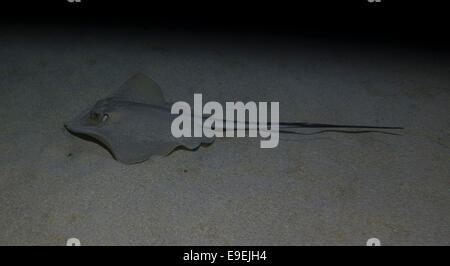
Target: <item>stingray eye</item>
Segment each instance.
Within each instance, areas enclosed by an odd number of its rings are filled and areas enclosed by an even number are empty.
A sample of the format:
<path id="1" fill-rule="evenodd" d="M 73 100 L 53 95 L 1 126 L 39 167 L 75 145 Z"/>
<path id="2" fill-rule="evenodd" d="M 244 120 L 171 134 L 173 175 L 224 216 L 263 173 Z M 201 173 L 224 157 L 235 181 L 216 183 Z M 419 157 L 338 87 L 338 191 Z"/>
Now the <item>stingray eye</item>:
<path id="1" fill-rule="evenodd" d="M 106 122 L 109 118 L 109 115 L 108 114 L 104 114 L 101 119 L 102 122 Z"/>

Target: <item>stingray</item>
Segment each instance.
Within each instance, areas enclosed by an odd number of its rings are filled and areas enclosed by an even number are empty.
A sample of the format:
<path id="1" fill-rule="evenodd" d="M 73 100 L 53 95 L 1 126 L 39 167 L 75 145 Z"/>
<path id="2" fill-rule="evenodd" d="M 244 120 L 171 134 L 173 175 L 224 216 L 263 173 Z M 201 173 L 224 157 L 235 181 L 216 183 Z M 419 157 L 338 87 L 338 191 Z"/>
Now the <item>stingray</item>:
<path id="1" fill-rule="evenodd" d="M 106 98 L 97 101 L 95 105 L 82 112 L 72 120 L 65 123 L 66 129 L 73 134 L 85 139 L 93 140 L 109 150 L 115 159 L 126 164 L 132 164 L 145 161 L 154 155 L 165 156 L 180 147 L 190 150 L 195 150 L 202 144 L 209 144 L 214 141 L 214 137 L 185 137 L 175 138 L 171 132 L 171 123 L 176 116 L 171 113 L 171 103 L 165 101 L 161 88 L 151 79 L 143 74 L 136 74 L 124 83 L 117 92 Z M 389 127 L 367 126 L 325 124 L 318 123 L 296 122 L 282 122 L 278 123 L 280 129 L 278 133 L 308 135 L 330 132 L 351 133 L 369 133 L 373 132 L 389 134 L 396 134 L 374 129 L 403 129 L 399 127 Z M 305 133 L 289 130 L 299 128 L 321 128 L 319 132 Z M 245 128 L 250 128 L 247 121 Z M 349 129 L 366 129 L 356 131 Z"/>

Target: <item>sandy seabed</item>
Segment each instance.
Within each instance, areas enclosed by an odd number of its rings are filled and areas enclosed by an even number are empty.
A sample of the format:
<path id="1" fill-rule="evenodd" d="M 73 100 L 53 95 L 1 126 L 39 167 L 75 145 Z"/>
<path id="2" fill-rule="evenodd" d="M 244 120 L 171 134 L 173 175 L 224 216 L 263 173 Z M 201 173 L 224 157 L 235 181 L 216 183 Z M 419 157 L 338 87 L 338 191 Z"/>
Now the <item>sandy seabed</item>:
<path id="1" fill-rule="evenodd" d="M 358 47 L 350 43 L 339 44 L 316 43 L 311 40 L 277 40 L 262 36 L 231 38 L 224 36 L 199 37 L 194 34 L 151 30 L 115 31 L 90 29 L 49 31 L 23 28 L 2 29 L 0 36 L 0 215 L 0 245 L 64 245 L 68 238 L 77 237 L 83 245 L 365 245 L 368 238 L 377 237 L 384 245 L 449 245 L 450 131 L 450 70 L 449 57 L 425 50 L 416 52 L 400 48 Z M 156 157 L 138 165 L 125 165 L 115 161 L 107 151 L 95 143 L 83 140 L 67 132 L 62 125 L 88 106 L 116 91 L 123 82 L 140 71 L 159 83 L 169 101 L 192 99 L 194 92 L 202 93 L 205 101 L 280 101 L 280 120 L 349 124 L 364 124 L 406 127 L 402 136 L 375 134 L 348 135 L 344 134 L 324 134 L 312 136 L 282 136 L 277 149 L 259 149 L 259 138 L 223 138 L 195 151 L 178 150 L 166 157 Z"/>

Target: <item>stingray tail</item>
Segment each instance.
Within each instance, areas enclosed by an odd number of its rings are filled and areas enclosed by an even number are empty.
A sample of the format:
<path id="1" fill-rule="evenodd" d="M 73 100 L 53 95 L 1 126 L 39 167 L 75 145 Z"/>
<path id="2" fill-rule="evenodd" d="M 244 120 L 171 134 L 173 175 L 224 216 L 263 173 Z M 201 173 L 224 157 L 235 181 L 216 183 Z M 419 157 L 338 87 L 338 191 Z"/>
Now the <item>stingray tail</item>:
<path id="1" fill-rule="evenodd" d="M 343 133 L 350 134 L 373 133 L 377 133 L 393 135 L 400 135 L 400 134 L 383 130 L 399 130 L 404 129 L 403 127 L 379 126 L 354 125 L 332 124 L 315 123 L 301 122 L 281 122 L 277 124 L 280 128 L 279 133 L 289 134 L 308 135 L 312 135 L 324 133 Z M 323 129 L 318 131 L 306 133 L 288 130 L 284 129 L 298 129 L 300 128 L 318 128 Z"/>
<path id="2" fill-rule="evenodd" d="M 278 122 L 279 128 L 341 128 L 362 129 L 405 129 L 402 127 L 398 127 L 376 126 L 354 125 L 329 124 L 318 123 L 298 122 L 280 122 L 279 124 Z"/>
<path id="3" fill-rule="evenodd" d="M 312 135 L 324 133 L 343 133 L 350 134 L 373 133 L 377 133 L 393 135 L 400 135 L 399 133 L 391 132 L 385 130 L 400 130 L 404 129 L 403 127 L 381 126 L 354 125 L 334 124 L 314 123 L 304 122 L 278 122 L 279 133 L 289 134 L 308 135 Z M 302 132 L 287 130 L 285 129 L 303 129 L 301 128 L 316 129 L 322 129 L 314 132 Z M 249 129 L 250 124 L 246 121 L 246 129 Z M 271 127 L 271 123 L 268 123 L 266 126 Z M 259 123 L 257 123 L 257 128 L 260 129 Z M 235 128 L 237 128 L 237 124 L 235 122 Z"/>
<path id="4" fill-rule="evenodd" d="M 304 122 L 280 122 L 277 124 L 279 129 L 279 133 L 292 134 L 307 135 L 311 135 L 325 133 L 345 133 L 349 134 L 372 133 L 378 133 L 394 135 L 400 135 L 399 133 L 390 132 L 385 130 L 400 130 L 405 129 L 402 127 L 394 126 L 377 126 L 357 125 L 335 124 L 314 123 Z M 261 128 L 259 123 L 249 123 L 248 121 L 242 122 L 234 121 L 234 125 L 233 129 L 229 128 L 227 129 L 226 120 L 216 121 L 224 131 L 225 130 L 238 130 L 239 126 L 237 125 L 240 124 L 242 129 L 248 130 L 255 127 L 259 130 L 266 130 L 272 126 L 270 122 L 263 128 Z M 289 130 L 286 129 L 305 129 L 303 128 L 314 129 L 322 129 L 314 132 L 307 132 L 307 133 Z"/>

